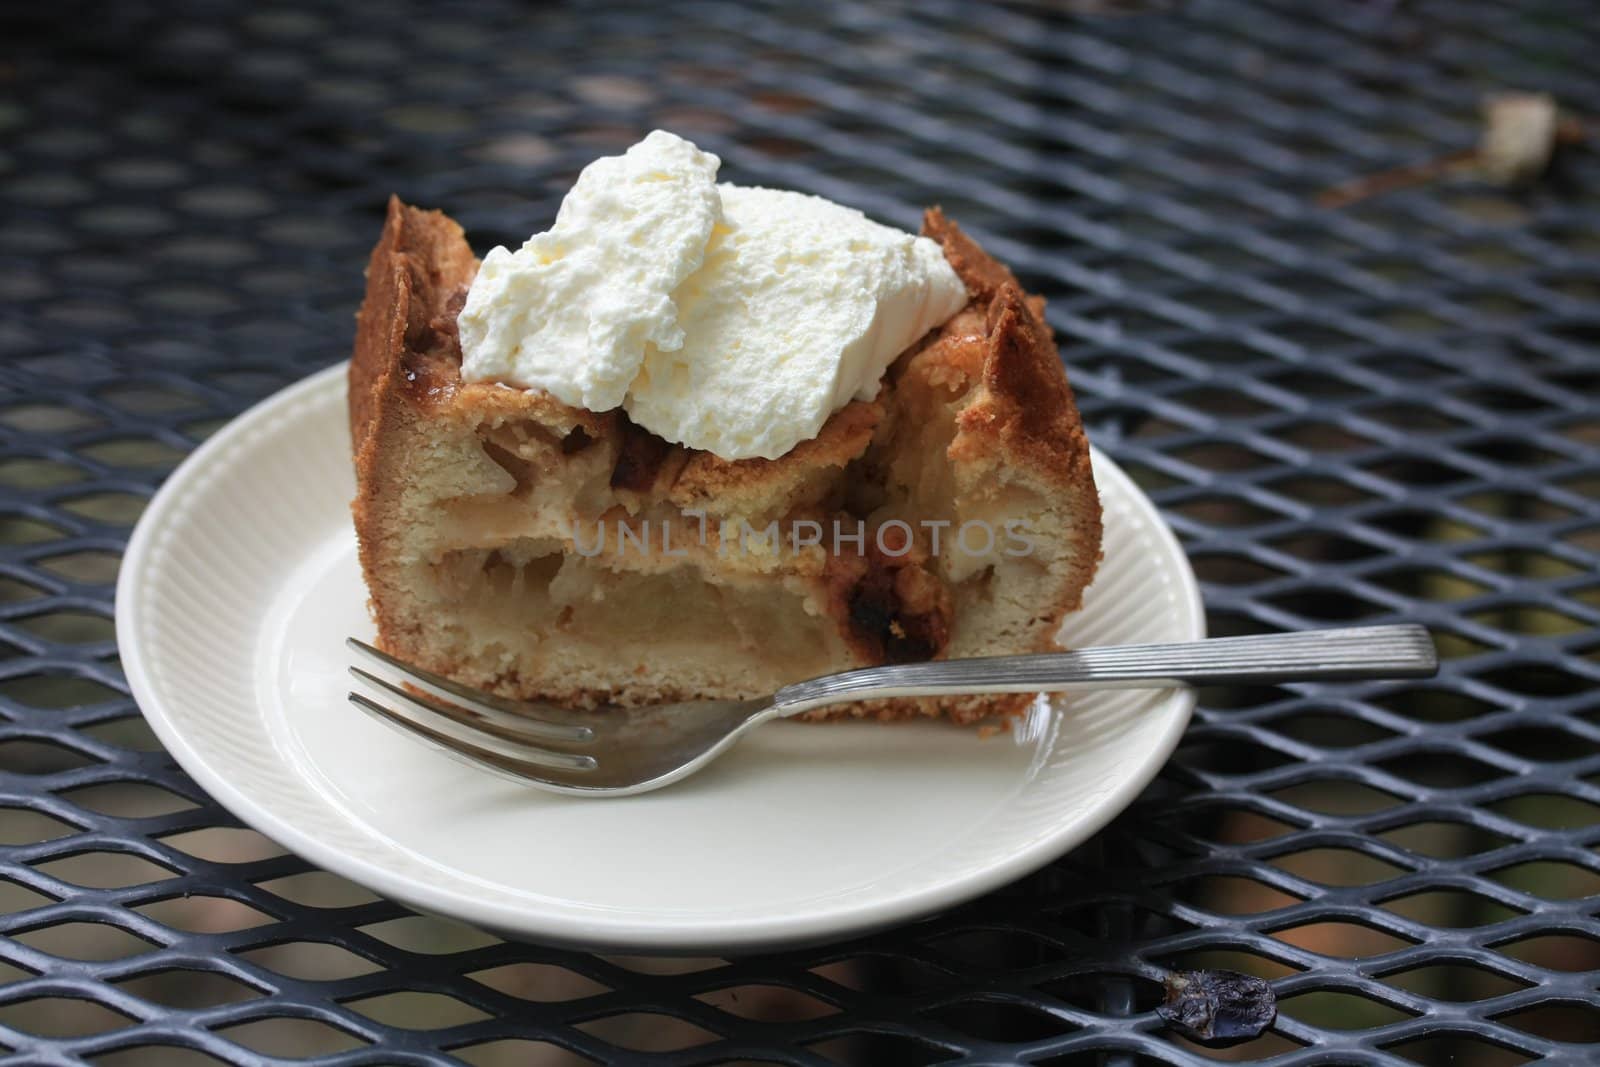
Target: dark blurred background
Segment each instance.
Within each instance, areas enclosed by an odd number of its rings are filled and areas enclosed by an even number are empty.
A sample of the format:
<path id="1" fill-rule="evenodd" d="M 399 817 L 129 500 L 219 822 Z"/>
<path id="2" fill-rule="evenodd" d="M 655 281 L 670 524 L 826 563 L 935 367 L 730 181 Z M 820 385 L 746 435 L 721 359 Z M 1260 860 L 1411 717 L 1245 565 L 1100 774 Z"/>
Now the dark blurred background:
<path id="1" fill-rule="evenodd" d="M 556 1064 L 615 1060 L 668 1063 L 1455 1063 L 1592 1062 L 1600 1052 L 1600 638 L 1600 212 L 1596 208 L 1600 17 L 1578 0 L 803 3 L 10 4 L 0 24 L 0 975 L 0 1063 L 130 1065 L 270 1062 Z M 167 470 L 228 418 L 278 388 L 346 356 L 366 258 L 390 192 L 458 217 L 479 251 L 544 229 L 581 165 L 665 127 L 722 156 L 724 179 L 817 192 L 912 229 L 924 204 L 939 203 L 1043 294 L 1092 436 L 1151 492 L 1190 549 L 1219 634 L 1406 618 L 1432 625 L 1448 662 L 1433 683 L 1209 691 L 1181 752 L 1149 793 L 1095 842 L 1004 892 L 911 927 L 855 942 L 742 961 L 598 958 L 515 944 L 381 901 L 242 830 L 174 768 L 127 700 L 112 638 L 111 587 L 127 532 Z M 1281 1014 L 1269 1034 L 1229 1050 L 1206 1050 L 1166 1031 L 1152 1011 L 1171 967 L 1224 967 L 1273 979 Z M 1479 151 L 1486 95 L 1548 93 L 1563 125 L 1511 185 Z"/>

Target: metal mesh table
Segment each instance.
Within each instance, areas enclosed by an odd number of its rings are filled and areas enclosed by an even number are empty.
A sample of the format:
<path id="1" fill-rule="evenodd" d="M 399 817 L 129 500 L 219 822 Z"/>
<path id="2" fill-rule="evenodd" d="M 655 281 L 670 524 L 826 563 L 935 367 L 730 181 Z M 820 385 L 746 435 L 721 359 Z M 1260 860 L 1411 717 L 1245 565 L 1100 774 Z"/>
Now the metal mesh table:
<path id="1" fill-rule="evenodd" d="M 506 4 L 41 4 L 8 10 L 0 53 L 0 865 L 0 1062 L 38 1064 L 330 1063 L 1201 1063 L 1218 1056 L 1167 1033 L 1151 1010 L 1168 967 L 1222 966 L 1272 978 L 1282 1011 L 1271 1033 L 1226 1055 L 1281 1063 L 1590 1061 L 1600 1054 L 1600 639 L 1600 236 L 1594 151 L 1579 148 L 1547 182 L 1517 195 L 1457 179 L 1327 212 L 1312 205 L 1320 187 L 1472 144 L 1479 93 L 1504 86 L 1547 90 L 1578 109 L 1600 100 L 1600 21 L 1584 2 L 1197 0 L 1159 12 L 1084 17 L 1081 2 L 812 4 L 706 2 L 541 10 Z M 389 192 L 457 214 L 480 250 L 541 228 L 580 165 L 660 124 L 722 155 L 727 178 L 816 191 L 907 227 L 936 200 L 1044 293 L 1093 436 L 1151 491 L 1194 555 L 1218 634 L 1405 617 L 1434 626 L 1447 664 L 1433 683 L 1208 691 L 1179 755 L 1148 794 L 1091 845 L 990 898 L 908 927 L 850 943 L 737 961 L 600 958 L 511 943 L 407 911 L 308 866 L 233 822 L 159 752 L 125 693 L 110 621 L 119 551 L 146 498 L 181 455 L 252 401 L 346 354 L 364 261 Z"/>

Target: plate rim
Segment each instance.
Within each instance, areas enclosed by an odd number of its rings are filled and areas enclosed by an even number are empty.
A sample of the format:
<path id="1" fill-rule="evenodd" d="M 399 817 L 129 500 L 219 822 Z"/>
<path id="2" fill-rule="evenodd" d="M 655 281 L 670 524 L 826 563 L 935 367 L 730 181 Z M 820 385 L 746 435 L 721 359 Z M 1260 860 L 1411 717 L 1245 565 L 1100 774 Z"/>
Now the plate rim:
<path id="1" fill-rule="evenodd" d="M 243 823 L 310 862 L 415 909 L 453 917 L 508 936 L 597 950 L 678 953 L 717 951 L 747 952 L 844 938 L 911 921 L 984 895 L 1040 869 L 1098 833 L 1128 806 L 1160 772 L 1185 733 L 1197 700 L 1192 688 L 1165 689 L 1165 703 L 1175 705 L 1176 713 L 1142 762 L 1103 797 L 1089 815 L 973 872 L 907 892 L 879 898 L 840 911 L 803 916 L 774 915 L 712 922 L 652 922 L 637 918 L 582 919 L 542 916 L 538 910 L 482 900 L 416 880 L 361 857 L 349 855 L 295 826 L 232 781 L 191 745 L 167 713 L 163 696 L 147 668 L 137 621 L 147 609 L 139 580 L 161 535 L 171 528 L 170 515 L 215 459 L 231 450 L 240 439 L 284 409 L 346 374 L 346 360 L 291 383 L 239 413 L 174 468 L 150 500 L 129 538 L 116 584 L 114 610 L 117 647 L 133 701 L 168 753 L 199 786 Z M 1206 636 L 1201 592 L 1186 552 L 1152 501 L 1113 460 L 1091 444 L 1095 462 L 1110 471 L 1176 562 L 1177 592 L 1196 622 L 1196 638 Z"/>

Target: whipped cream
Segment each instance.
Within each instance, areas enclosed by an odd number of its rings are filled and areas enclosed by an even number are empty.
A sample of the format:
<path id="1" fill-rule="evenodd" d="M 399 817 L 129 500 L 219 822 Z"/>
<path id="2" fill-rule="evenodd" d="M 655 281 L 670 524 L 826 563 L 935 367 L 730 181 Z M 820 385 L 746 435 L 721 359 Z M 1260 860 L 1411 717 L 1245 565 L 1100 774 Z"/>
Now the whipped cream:
<path id="1" fill-rule="evenodd" d="M 830 415 L 853 400 L 875 397 L 886 368 L 900 352 L 965 306 L 968 293 L 935 242 L 872 222 L 854 209 L 801 193 L 714 183 L 720 160 L 676 136 L 658 130 L 621 156 L 598 160 L 583 171 L 548 233 L 535 235 L 515 254 L 498 247 L 486 256 L 460 316 L 464 379 L 546 390 L 564 402 L 598 411 L 624 406 L 635 422 L 664 438 L 729 459 L 776 458 L 818 433 Z"/>
<path id="2" fill-rule="evenodd" d="M 485 255 L 458 319 L 465 379 L 543 388 L 568 405 L 601 412 L 621 405 L 648 346 L 675 351 L 685 343 L 670 294 L 698 269 L 722 208 L 714 183 L 720 159 L 673 135 L 657 130 L 619 157 L 603 157 L 586 166 L 563 201 L 552 230 L 532 236 L 515 254 L 500 246 Z"/>

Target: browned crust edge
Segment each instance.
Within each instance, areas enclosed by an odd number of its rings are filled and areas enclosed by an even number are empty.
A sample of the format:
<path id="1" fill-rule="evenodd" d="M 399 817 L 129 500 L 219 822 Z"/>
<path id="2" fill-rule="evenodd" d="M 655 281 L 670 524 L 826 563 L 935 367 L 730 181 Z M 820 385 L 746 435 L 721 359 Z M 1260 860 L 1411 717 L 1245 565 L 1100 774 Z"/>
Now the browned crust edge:
<path id="1" fill-rule="evenodd" d="M 959 431 L 950 448 L 950 458 L 957 463 L 1001 462 L 1030 472 L 1056 492 L 1077 500 L 1072 538 L 1079 562 L 1054 609 L 1056 625 L 1037 650 L 1053 648 L 1053 633 L 1065 615 L 1078 609 L 1102 557 L 1102 508 L 1094 480 L 1088 439 L 1050 327 L 1043 319 L 1044 300 L 1028 296 L 1009 269 L 986 252 L 936 206 L 925 211 L 922 233 L 938 242 L 977 304 L 986 304 L 987 349 L 981 390 L 958 416 Z"/>
<path id="2" fill-rule="evenodd" d="M 390 642 L 399 627 L 376 580 L 385 551 L 383 514 L 395 505 L 394 490 L 399 480 L 388 476 L 384 467 L 404 458 L 403 442 L 418 412 L 407 396 L 431 385 L 426 379 L 437 374 L 438 349 L 452 342 L 443 335 L 454 330 L 454 316 L 447 313 L 447 304 L 469 283 L 478 266 L 460 227 L 441 212 L 415 209 L 390 196 L 382 235 L 368 263 L 365 296 L 357 315 L 356 339 L 348 372 L 348 404 L 357 493 L 351 505 L 360 561 L 369 586 L 369 603 L 382 641 Z"/>

